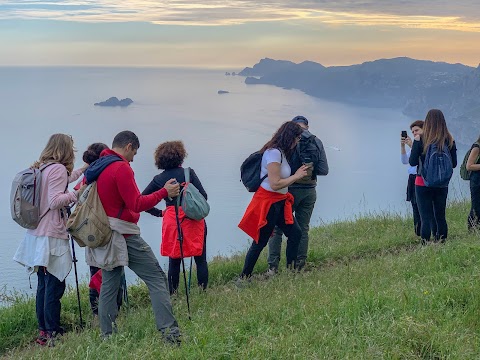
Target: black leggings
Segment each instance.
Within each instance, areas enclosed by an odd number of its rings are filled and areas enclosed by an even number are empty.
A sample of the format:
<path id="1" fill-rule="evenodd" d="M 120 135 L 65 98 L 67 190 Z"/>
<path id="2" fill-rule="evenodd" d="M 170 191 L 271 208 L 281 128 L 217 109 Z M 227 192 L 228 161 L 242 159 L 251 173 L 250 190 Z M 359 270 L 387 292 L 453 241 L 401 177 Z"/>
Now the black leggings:
<path id="1" fill-rule="evenodd" d="M 275 227 L 278 226 L 288 238 L 286 253 L 287 266 L 294 265 L 297 258 L 299 244 L 302 233 L 297 221 L 294 217 L 294 224 L 286 224 L 284 212 L 285 200 L 283 200 L 272 204 L 266 217 L 267 223 L 260 231 L 258 243 L 253 241 L 247 253 L 241 277 L 250 277 L 253 271 L 254 267 L 263 248 L 267 245 Z"/>
<path id="2" fill-rule="evenodd" d="M 471 199 L 471 209 L 468 218 L 468 229 L 470 230 L 474 228 L 479 229 L 480 225 L 480 186 L 474 186 L 470 185 Z"/>
<path id="3" fill-rule="evenodd" d="M 204 245 L 202 255 L 200 256 L 195 256 L 194 258 L 197 270 L 197 280 L 198 286 L 205 290 L 207 288 L 209 275 L 208 272 L 208 264 L 206 258 L 206 246 L 207 228 L 205 224 Z M 181 258 L 176 259 L 172 258 L 169 258 L 168 281 L 170 295 L 174 294 L 177 290 L 179 285 L 180 272 Z"/>
<path id="4" fill-rule="evenodd" d="M 448 187 L 444 188 L 438 188 L 422 186 L 416 186 L 416 198 L 421 220 L 421 234 L 422 242 L 424 243 L 430 240 L 433 228 L 432 224 L 436 224 L 437 228 L 436 232 L 434 234 L 434 240 L 443 242 L 446 240 L 448 233 L 448 227 L 445 214 L 447 196 L 448 194 Z"/>

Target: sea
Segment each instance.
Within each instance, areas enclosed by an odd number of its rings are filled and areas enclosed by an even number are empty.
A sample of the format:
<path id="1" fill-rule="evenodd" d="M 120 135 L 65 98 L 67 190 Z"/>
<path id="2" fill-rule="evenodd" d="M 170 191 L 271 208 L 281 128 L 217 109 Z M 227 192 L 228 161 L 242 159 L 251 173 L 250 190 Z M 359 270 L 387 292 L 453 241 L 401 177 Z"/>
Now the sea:
<path id="1" fill-rule="evenodd" d="M 405 201 L 407 166 L 400 162 L 400 134 L 413 120 L 398 109 L 358 107 L 311 97 L 300 91 L 265 85 L 245 85 L 243 76 L 226 76 L 225 70 L 173 68 L 55 67 L 0 67 L 0 98 L 3 159 L 0 180 L 0 304 L 8 304 L 8 298 L 14 294 L 35 295 L 36 278 L 30 280 L 27 271 L 12 259 L 25 231 L 11 219 L 9 201 L 12 180 L 16 173 L 28 167 L 38 158 L 50 135 L 56 132 L 73 135 L 76 149 L 76 167 L 82 166 L 82 155 L 89 144 L 100 141 L 110 145 L 115 135 L 122 130 L 132 130 L 140 138 L 140 148 L 132 166 L 141 192 L 159 171 L 154 165 L 153 152 L 158 144 L 170 140 L 183 140 L 188 153 L 185 164 L 195 170 L 208 194 L 211 211 L 208 218 L 207 258 L 226 257 L 246 249 L 252 241 L 237 226 L 252 196 L 241 183 L 239 169 L 243 160 L 266 143 L 281 124 L 297 115 L 307 116 L 311 132 L 321 139 L 326 150 L 330 171 L 328 175 L 318 178 L 317 201 L 311 222 L 311 226 L 324 226 L 333 222 L 386 213 L 410 216 L 410 204 Z M 143 238 L 150 244 L 164 270 L 169 260 L 159 254 L 162 220 L 143 212 L 139 224 Z M 450 200 L 468 197 L 468 190 L 459 178 L 457 169 L 450 187 Z M 125 108 L 93 106 L 113 96 L 133 99 L 133 104 Z M 76 246 L 80 281 L 88 281 L 88 268 L 84 260 L 84 250 Z M 136 274 L 127 270 L 127 282 L 137 282 Z M 69 285 L 74 286 L 73 270 L 67 279 Z M 219 95 L 218 90 L 228 91 Z"/>

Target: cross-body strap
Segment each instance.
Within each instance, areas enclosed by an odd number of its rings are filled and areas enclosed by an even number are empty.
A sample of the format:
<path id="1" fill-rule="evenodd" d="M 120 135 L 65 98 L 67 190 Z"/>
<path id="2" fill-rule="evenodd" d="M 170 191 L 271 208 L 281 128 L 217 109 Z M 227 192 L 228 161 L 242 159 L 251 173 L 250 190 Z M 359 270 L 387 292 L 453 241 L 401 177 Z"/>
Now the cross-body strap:
<path id="1" fill-rule="evenodd" d="M 190 171 L 191 171 L 190 167 L 186 167 L 188 168 L 184 168 L 184 173 L 185 181 L 186 183 L 190 183 Z"/>

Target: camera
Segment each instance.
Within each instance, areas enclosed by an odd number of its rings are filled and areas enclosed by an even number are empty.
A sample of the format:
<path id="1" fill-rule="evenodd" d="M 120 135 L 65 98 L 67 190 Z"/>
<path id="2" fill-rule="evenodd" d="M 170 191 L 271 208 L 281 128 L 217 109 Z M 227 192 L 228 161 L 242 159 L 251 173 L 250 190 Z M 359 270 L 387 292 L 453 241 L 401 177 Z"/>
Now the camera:
<path id="1" fill-rule="evenodd" d="M 401 137 L 403 138 L 407 138 L 408 134 L 407 136 L 407 131 L 403 130 L 401 133 Z"/>

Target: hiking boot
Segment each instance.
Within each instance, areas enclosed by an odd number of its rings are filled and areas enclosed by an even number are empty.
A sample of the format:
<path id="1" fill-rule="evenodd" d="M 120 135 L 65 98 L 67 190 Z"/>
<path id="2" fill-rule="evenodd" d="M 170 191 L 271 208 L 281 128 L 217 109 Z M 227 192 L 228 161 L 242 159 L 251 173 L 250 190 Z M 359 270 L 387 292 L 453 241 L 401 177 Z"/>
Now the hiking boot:
<path id="1" fill-rule="evenodd" d="M 271 278 L 278 274 L 278 268 L 272 267 L 271 267 L 264 273 L 264 277 L 267 279 Z"/>
<path id="2" fill-rule="evenodd" d="M 251 281 L 251 277 L 247 277 L 249 278 L 243 276 L 239 276 L 235 281 L 234 279 L 234 284 L 237 288 L 242 289 L 240 288 L 245 288 Z"/>
<path id="3" fill-rule="evenodd" d="M 180 346 L 181 344 L 181 335 L 180 331 L 178 327 L 171 327 L 171 328 L 163 330 L 159 330 L 161 331 L 163 340 L 168 344 L 175 346 Z"/>
<path id="4" fill-rule="evenodd" d="M 304 259 L 300 259 L 302 260 L 297 260 L 294 265 L 296 270 L 299 271 L 300 271 L 304 268 L 306 264 L 306 260 Z"/>

